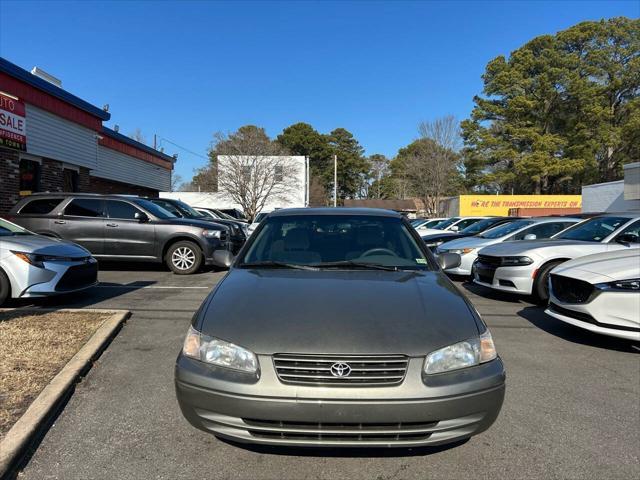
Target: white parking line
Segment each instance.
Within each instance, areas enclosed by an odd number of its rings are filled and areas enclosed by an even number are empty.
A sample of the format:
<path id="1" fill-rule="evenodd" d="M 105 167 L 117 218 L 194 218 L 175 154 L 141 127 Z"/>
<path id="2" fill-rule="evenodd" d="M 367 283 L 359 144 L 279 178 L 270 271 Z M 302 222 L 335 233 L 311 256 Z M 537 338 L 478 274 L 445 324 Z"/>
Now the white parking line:
<path id="1" fill-rule="evenodd" d="M 93 288 L 117 288 L 140 289 L 209 289 L 212 287 L 196 286 L 146 286 L 124 285 L 98 285 Z"/>

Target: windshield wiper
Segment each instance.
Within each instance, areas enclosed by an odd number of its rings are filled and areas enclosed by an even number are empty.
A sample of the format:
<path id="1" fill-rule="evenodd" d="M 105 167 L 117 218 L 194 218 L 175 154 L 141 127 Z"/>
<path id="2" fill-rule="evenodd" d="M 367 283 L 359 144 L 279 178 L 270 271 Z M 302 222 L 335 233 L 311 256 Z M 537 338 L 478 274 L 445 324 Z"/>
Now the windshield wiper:
<path id="1" fill-rule="evenodd" d="M 389 266 L 371 263 L 363 262 L 358 262 L 350 260 L 346 260 L 344 261 L 326 262 L 315 264 L 313 264 L 313 267 L 321 268 L 344 267 L 351 267 L 356 268 L 376 270 L 393 271 L 398 271 L 402 269 L 396 266 Z"/>
<path id="2" fill-rule="evenodd" d="M 264 261 L 244 263 L 240 264 L 239 267 L 248 268 L 279 268 L 288 269 L 311 270 L 319 270 L 315 266 L 311 266 L 305 265 L 288 263 L 284 262 L 274 261 L 268 260 L 270 261 Z"/>

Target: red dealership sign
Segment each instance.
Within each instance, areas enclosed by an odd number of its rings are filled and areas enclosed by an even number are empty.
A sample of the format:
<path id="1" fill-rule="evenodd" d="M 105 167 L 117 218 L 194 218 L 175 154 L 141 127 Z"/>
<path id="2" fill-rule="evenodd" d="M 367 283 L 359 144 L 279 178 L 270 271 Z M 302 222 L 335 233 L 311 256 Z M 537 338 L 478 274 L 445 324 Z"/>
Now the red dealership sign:
<path id="1" fill-rule="evenodd" d="M 26 115 L 24 103 L 19 100 L 15 97 L 0 93 L 0 146 L 10 148 L 26 151 Z"/>

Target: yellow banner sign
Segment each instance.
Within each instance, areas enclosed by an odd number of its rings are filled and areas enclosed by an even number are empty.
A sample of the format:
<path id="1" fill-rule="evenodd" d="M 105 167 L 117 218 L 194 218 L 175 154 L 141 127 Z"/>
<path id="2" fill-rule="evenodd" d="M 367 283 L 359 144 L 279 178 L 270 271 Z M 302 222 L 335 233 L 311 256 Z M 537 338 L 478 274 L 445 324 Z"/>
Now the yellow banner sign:
<path id="1" fill-rule="evenodd" d="M 505 216 L 509 214 L 509 210 L 514 208 L 559 209 L 580 209 L 582 205 L 582 199 L 581 195 L 461 195 L 459 208 L 461 216 Z"/>

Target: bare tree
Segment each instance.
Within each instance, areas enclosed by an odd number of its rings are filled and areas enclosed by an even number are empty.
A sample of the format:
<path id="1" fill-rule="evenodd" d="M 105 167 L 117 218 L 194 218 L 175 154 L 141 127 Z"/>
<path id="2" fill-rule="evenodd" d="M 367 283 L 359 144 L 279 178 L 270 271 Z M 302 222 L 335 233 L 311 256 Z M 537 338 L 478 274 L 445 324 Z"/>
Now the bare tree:
<path id="1" fill-rule="evenodd" d="M 447 191 L 451 190 L 451 182 L 461 159 L 457 152 L 460 142 L 459 125 L 454 116 L 446 116 L 430 122 L 421 122 L 418 127 L 420 138 L 407 161 L 407 169 L 410 179 L 412 190 L 423 202 L 428 212 L 432 214 L 438 214 L 439 203 Z"/>
<path id="2" fill-rule="evenodd" d="M 218 191 L 228 194 L 234 202 L 240 205 L 247 216 L 252 219 L 263 209 L 268 200 L 278 199 L 286 200 L 291 192 L 299 188 L 299 167 L 290 161 L 287 151 L 279 144 L 270 140 L 263 129 L 252 126 L 246 126 L 229 135 L 218 133 L 214 136 L 214 142 L 210 154 L 216 156 L 217 178 Z"/>
<path id="3" fill-rule="evenodd" d="M 172 192 L 179 191 L 182 184 L 183 183 L 183 179 L 181 175 L 177 174 L 172 174 L 171 176 L 171 180 L 170 191 Z"/>
<path id="4" fill-rule="evenodd" d="M 131 132 L 128 136 L 132 139 L 143 144 L 146 144 L 146 140 L 140 128 L 136 128 L 135 131 Z"/>
<path id="5" fill-rule="evenodd" d="M 385 156 L 381 154 L 373 154 L 368 159 L 370 170 L 370 179 L 372 183 L 368 191 L 368 196 L 371 198 L 375 198 L 379 199 L 382 198 L 382 178 L 389 173 L 389 159 Z"/>

